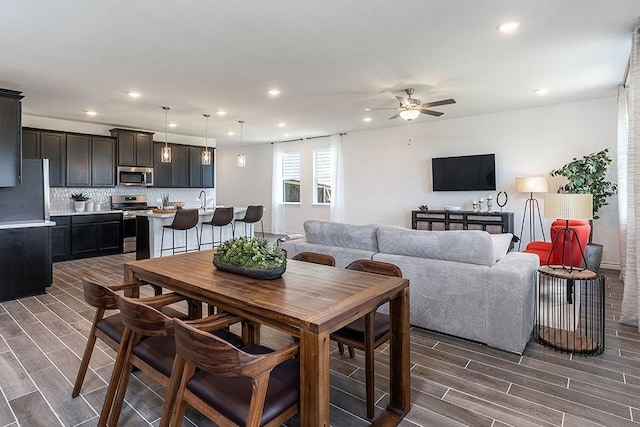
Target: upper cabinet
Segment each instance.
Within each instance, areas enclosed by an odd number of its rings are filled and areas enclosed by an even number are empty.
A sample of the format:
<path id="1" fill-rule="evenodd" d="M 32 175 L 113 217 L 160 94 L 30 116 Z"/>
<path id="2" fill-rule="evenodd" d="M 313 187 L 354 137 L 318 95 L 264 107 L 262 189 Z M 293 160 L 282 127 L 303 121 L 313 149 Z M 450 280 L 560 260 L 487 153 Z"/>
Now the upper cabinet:
<path id="1" fill-rule="evenodd" d="M 12 187 L 18 185 L 21 178 L 21 100 L 23 97 L 20 92 L 4 89 L 0 89 L 0 187 Z"/>
<path id="2" fill-rule="evenodd" d="M 116 169 L 116 142 L 115 138 L 108 137 L 92 136 L 92 143 L 91 178 L 92 186 L 97 187 L 112 187 L 116 185 L 116 177 L 115 173 Z"/>
<path id="3" fill-rule="evenodd" d="M 163 188 L 214 188 L 214 181 L 213 177 L 214 173 L 213 160 L 211 165 L 202 166 L 201 159 L 202 147 L 173 144 L 169 144 L 172 151 L 172 161 L 169 163 L 162 163 L 161 158 L 161 151 L 165 143 L 154 142 L 154 187 Z"/>
<path id="4" fill-rule="evenodd" d="M 210 165 L 202 165 L 201 161 L 204 148 L 200 147 L 192 146 L 189 149 L 189 187 L 194 188 L 214 188 L 213 171 L 213 157 Z M 210 150 L 214 153 L 213 149 Z"/>
<path id="5" fill-rule="evenodd" d="M 153 133 L 144 132 L 124 129 L 115 128 L 110 130 L 111 136 L 117 139 L 118 166 L 128 166 L 153 167 Z"/>
<path id="6" fill-rule="evenodd" d="M 62 132 L 49 131 L 29 128 L 22 129 L 22 150 L 23 158 L 44 158 L 49 159 L 49 185 L 52 187 L 62 187 L 66 185 L 66 177 L 67 173 L 66 164 L 66 134 Z"/>

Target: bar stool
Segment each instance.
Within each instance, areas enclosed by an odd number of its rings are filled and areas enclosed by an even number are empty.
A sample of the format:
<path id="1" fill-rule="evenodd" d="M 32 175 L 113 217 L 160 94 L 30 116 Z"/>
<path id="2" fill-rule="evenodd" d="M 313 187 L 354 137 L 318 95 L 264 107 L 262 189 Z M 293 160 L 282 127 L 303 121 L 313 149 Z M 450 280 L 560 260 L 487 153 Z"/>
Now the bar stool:
<path id="1" fill-rule="evenodd" d="M 233 221 L 234 209 L 233 207 L 228 207 L 226 208 L 217 208 L 215 209 L 211 220 L 207 222 L 203 222 L 201 225 L 200 234 L 200 246 L 212 244 L 212 247 L 215 247 L 215 227 L 222 227 L 232 224 L 232 235 L 235 228 Z M 212 227 L 212 242 L 203 243 L 202 236 L 204 225 L 208 225 Z M 217 243 L 222 244 L 222 228 L 220 230 L 220 239 Z"/>
<path id="2" fill-rule="evenodd" d="M 199 213 L 198 209 L 177 209 L 172 224 L 163 226 L 161 242 L 161 256 L 164 251 L 172 250 L 172 255 L 176 253 L 176 249 L 185 248 L 185 253 L 188 252 L 188 231 L 193 228 L 195 228 L 196 234 L 196 238 L 198 242 L 198 250 L 200 250 L 200 242 L 197 228 L 197 224 L 199 219 Z M 175 244 L 175 230 L 185 231 L 185 245 L 176 247 Z M 172 242 L 173 246 L 165 249 L 163 243 L 166 228 L 172 230 Z"/>
<path id="3" fill-rule="evenodd" d="M 262 205 L 257 205 L 255 206 L 248 206 L 244 217 L 240 219 L 236 219 L 235 222 L 244 222 L 244 231 L 245 237 L 247 234 L 246 229 L 246 225 L 256 223 L 260 220 L 262 232 L 262 237 L 264 240 L 264 229 L 262 220 L 264 208 Z M 235 238 L 235 231 L 234 236 Z"/>

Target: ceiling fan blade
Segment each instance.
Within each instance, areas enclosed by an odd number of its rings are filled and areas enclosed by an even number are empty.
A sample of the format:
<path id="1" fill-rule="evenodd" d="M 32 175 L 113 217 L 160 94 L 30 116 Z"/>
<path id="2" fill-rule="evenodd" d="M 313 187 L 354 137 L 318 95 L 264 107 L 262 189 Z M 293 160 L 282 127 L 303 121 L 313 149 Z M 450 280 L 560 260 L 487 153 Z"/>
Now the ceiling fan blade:
<path id="1" fill-rule="evenodd" d="M 397 113 L 394 115 L 390 117 L 389 116 L 389 120 L 395 119 L 399 117 L 400 115 L 399 111 L 398 113 Z"/>
<path id="2" fill-rule="evenodd" d="M 410 103 L 407 98 L 400 96 L 396 96 L 397 99 L 402 107 L 410 107 L 411 104 Z"/>
<path id="3" fill-rule="evenodd" d="M 418 108 L 418 109 L 421 113 L 438 117 L 439 116 L 443 115 L 444 113 L 426 109 L 422 108 Z"/>
<path id="4" fill-rule="evenodd" d="M 419 108 L 424 108 L 438 106 L 452 104 L 456 103 L 457 102 L 453 99 L 447 99 L 443 100 L 425 103 L 418 105 Z"/>

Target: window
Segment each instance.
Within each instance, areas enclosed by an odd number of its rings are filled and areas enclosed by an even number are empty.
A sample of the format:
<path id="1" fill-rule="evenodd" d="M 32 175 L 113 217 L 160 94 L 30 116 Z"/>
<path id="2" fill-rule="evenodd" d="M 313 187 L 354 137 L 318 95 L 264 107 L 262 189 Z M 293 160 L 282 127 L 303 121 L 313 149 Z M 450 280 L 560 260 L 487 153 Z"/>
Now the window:
<path id="1" fill-rule="evenodd" d="M 326 148 L 324 149 L 314 150 L 313 154 L 314 160 L 314 203 L 319 204 L 331 204 L 331 183 L 332 179 L 331 150 L 332 149 Z"/>
<path id="2" fill-rule="evenodd" d="M 282 153 L 282 164 L 283 194 L 283 202 L 288 203 L 300 203 L 300 153 L 294 152 Z"/>

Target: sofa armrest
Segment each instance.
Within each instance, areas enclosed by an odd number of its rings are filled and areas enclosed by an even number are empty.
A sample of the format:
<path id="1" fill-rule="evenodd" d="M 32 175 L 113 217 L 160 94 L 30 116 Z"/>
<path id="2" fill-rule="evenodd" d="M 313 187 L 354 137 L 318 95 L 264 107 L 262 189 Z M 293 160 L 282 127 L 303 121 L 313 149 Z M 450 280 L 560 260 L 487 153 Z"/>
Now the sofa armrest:
<path id="1" fill-rule="evenodd" d="M 486 311 L 487 341 L 488 345 L 521 354 L 530 338 L 534 320 L 535 296 L 535 273 L 539 265 L 539 258 L 533 254 L 518 252 L 510 252 L 487 271 L 485 292 L 487 307 Z"/>

